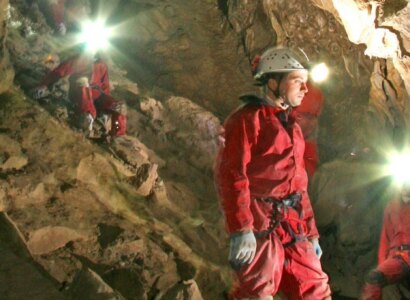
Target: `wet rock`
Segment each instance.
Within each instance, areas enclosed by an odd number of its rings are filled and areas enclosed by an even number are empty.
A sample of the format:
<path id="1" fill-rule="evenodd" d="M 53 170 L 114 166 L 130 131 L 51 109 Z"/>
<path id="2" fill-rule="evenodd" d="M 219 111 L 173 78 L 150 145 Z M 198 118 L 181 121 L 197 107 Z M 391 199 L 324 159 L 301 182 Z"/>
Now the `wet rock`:
<path id="1" fill-rule="evenodd" d="M 62 300 L 66 299 L 62 293 L 58 289 L 54 282 L 49 278 L 45 278 L 44 274 L 40 272 L 35 264 L 27 259 L 18 256 L 13 249 L 8 248 L 7 244 L 2 240 L 0 243 L 0 254 L 2 258 L 0 262 L 0 294 L 3 299 L 31 299 L 35 300 L 46 299 Z"/>
<path id="2" fill-rule="evenodd" d="M 197 284 L 192 278 L 191 280 L 181 281 L 183 282 L 178 283 L 173 287 L 162 297 L 159 299 L 166 299 L 187 300 L 203 300 L 203 298 Z"/>
<path id="3" fill-rule="evenodd" d="M 43 201 L 49 198 L 51 192 L 47 190 L 46 184 L 42 183 L 39 183 L 32 192 L 32 193 L 28 195 L 35 199 L 38 199 L 38 201 Z"/>
<path id="4" fill-rule="evenodd" d="M 157 169 L 159 165 L 146 162 L 140 165 L 134 170 L 114 160 L 105 157 L 95 152 L 94 154 L 86 158 L 82 159 L 77 169 L 77 179 L 95 188 L 101 199 L 108 202 L 105 203 L 120 201 L 120 199 L 115 199 L 112 194 L 110 187 L 114 186 L 119 181 L 126 180 L 134 186 L 139 194 L 143 196 L 149 196 L 158 177 Z M 141 156 L 139 161 L 134 161 L 136 164 L 147 160 Z M 103 189 L 99 188 L 100 184 L 105 187 Z M 129 151 L 123 150 L 127 153 Z"/>
<path id="5" fill-rule="evenodd" d="M 20 170 L 25 167 L 28 163 L 28 158 L 22 151 L 20 143 L 15 140 L 4 134 L 0 134 L 0 170 L 3 172 L 11 171 L 12 170 L 16 171 Z"/>
<path id="6" fill-rule="evenodd" d="M 83 268 L 77 275 L 67 291 L 72 299 L 90 299 L 113 300 L 125 300 L 125 298 L 118 292 L 112 289 L 97 273 L 92 270 L 88 268 Z"/>
<path id="7" fill-rule="evenodd" d="M 119 268 L 119 269 L 110 270 L 102 275 L 103 280 L 127 299 L 147 299 L 146 293 L 144 291 L 144 283 L 142 278 L 140 272 L 134 269 Z"/>
<path id="8" fill-rule="evenodd" d="M 137 169 L 142 165 L 146 163 L 153 163 L 157 164 L 160 168 L 165 166 L 165 161 L 161 158 L 153 151 L 141 142 L 138 138 L 129 136 L 125 136 L 123 137 L 117 138 L 115 142 L 112 146 L 113 151 L 126 163 L 131 166 Z"/>
<path id="9" fill-rule="evenodd" d="M 100 245 L 103 249 L 105 248 L 117 238 L 123 231 L 123 229 L 117 226 L 113 226 L 108 224 L 100 223 L 98 226 L 99 234 L 98 241 Z"/>
<path id="10" fill-rule="evenodd" d="M 82 181 L 85 183 L 96 186 L 102 183 L 109 182 L 115 170 L 113 166 L 108 162 L 106 158 L 99 154 L 93 154 L 90 156 L 86 157 L 81 160 L 77 168 L 77 180 Z M 107 171 L 105 174 L 101 174 L 100 169 L 104 169 Z"/>
<path id="11" fill-rule="evenodd" d="M 0 212 L 2 212 L 7 211 L 7 210 L 9 206 L 8 200 L 7 202 L 6 199 L 6 191 L 2 188 L 0 188 Z"/>
<path id="12" fill-rule="evenodd" d="M 163 122 L 164 120 L 164 108 L 161 102 L 156 100 L 152 98 L 147 98 L 140 102 L 140 108 L 143 113 L 147 114 L 154 123 L 157 122 Z"/>
<path id="13" fill-rule="evenodd" d="M 185 98 L 179 97 L 172 97 L 166 101 L 166 105 L 168 112 L 167 118 L 176 128 L 174 132 L 172 133 L 177 143 L 179 143 L 189 153 L 187 158 L 191 163 L 200 168 L 205 168 L 210 169 L 212 165 L 218 146 L 218 141 L 221 131 L 221 124 L 217 117 L 200 106 Z"/>
<path id="14" fill-rule="evenodd" d="M 163 184 L 165 184 L 167 196 L 173 203 L 177 205 L 178 209 L 188 213 L 189 212 L 194 212 L 200 207 L 199 202 L 194 192 L 193 192 L 188 188 L 184 185 L 177 182 L 170 182 L 168 181 Z M 154 194 L 160 192 L 156 190 L 158 189 L 154 189 Z M 160 197 L 158 194 L 156 197 Z"/>
<path id="15" fill-rule="evenodd" d="M 20 170 L 25 167 L 28 163 L 28 159 L 27 156 L 23 155 L 19 155 L 21 156 L 12 156 L 7 159 L 0 167 L 0 169 L 4 172 L 6 172 L 12 170 L 16 170 L 16 171 Z"/>
<path id="16" fill-rule="evenodd" d="M 29 238 L 27 242 L 27 246 L 30 252 L 34 255 L 40 255 L 49 253 L 63 247 L 71 241 L 83 240 L 87 240 L 89 238 L 88 234 L 66 227 L 58 226 L 54 227 L 48 226 L 37 230 L 31 233 Z"/>
<path id="17" fill-rule="evenodd" d="M 0 45 L 0 94 L 3 93 L 9 89 L 13 82 L 14 75 L 14 71 L 9 58 L 9 54 L 6 43 L 2 42 Z M 0 22 L 2 25 L 0 28 L 0 37 L 2 41 L 7 37 L 8 31 L 8 26 L 6 26 L 9 18 L 10 8 L 8 0 L 2 0 L 0 3 Z"/>
<path id="18" fill-rule="evenodd" d="M 75 257 L 69 253 L 66 248 L 65 248 L 52 252 L 49 254 L 45 254 L 35 257 L 35 261 L 43 267 L 48 273 L 51 276 L 63 286 L 64 286 L 68 283 L 73 281 L 75 276 L 82 267 L 82 263 Z"/>
<path id="19" fill-rule="evenodd" d="M 161 180 L 162 181 L 158 181 L 155 185 L 152 191 L 152 199 L 156 205 L 172 206 L 171 205 L 167 192 L 166 186 L 165 185 L 163 181 Z"/>
<path id="20" fill-rule="evenodd" d="M 113 245 L 108 247 L 104 252 L 104 256 L 107 261 L 114 264 L 122 261 L 123 264 L 126 264 L 134 259 L 138 257 L 142 257 L 146 249 L 144 239 L 137 239 L 135 240 L 130 240 L 118 241 Z"/>
<path id="21" fill-rule="evenodd" d="M 157 168 L 159 167 L 155 164 L 144 164 L 137 170 L 137 174 L 132 178 L 131 182 L 136 188 L 137 193 L 138 193 L 143 196 L 149 196 L 153 190 L 154 187 L 158 177 Z"/>

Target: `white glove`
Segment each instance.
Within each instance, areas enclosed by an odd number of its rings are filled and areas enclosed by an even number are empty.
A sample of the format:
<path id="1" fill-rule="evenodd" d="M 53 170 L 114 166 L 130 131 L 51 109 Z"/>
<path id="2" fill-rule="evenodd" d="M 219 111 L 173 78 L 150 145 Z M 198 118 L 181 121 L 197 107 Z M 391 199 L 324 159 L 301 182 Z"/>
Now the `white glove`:
<path id="1" fill-rule="evenodd" d="M 254 233 L 251 231 L 233 235 L 232 235 L 230 239 L 230 248 L 229 255 L 228 259 L 234 269 L 238 269 L 245 264 L 250 264 L 253 260 L 255 256 L 256 250 L 256 239 Z"/>
<path id="2" fill-rule="evenodd" d="M 43 98 L 48 95 L 48 88 L 45 86 L 41 86 L 36 88 L 35 88 L 32 93 L 32 97 L 36 100 Z"/>
<path id="3" fill-rule="evenodd" d="M 312 243 L 315 253 L 318 257 L 320 259 L 323 253 L 321 247 L 320 247 L 318 239 L 317 238 L 315 239 L 310 240 L 311 244 Z"/>
<path id="4" fill-rule="evenodd" d="M 57 32 L 59 35 L 63 36 L 65 35 L 67 30 L 65 24 L 63 23 L 61 23 L 56 26 Z"/>
<path id="5" fill-rule="evenodd" d="M 89 113 L 87 113 L 84 117 L 84 124 L 86 128 L 89 132 L 92 132 L 93 128 L 94 119 L 92 115 Z"/>

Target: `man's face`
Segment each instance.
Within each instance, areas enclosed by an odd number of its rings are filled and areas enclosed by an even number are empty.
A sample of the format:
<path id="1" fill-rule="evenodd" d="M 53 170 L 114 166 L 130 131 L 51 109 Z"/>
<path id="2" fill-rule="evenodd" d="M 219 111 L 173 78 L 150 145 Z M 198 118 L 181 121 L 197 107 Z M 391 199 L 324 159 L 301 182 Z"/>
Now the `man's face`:
<path id="1" fill-rule="evenodd" d="M 280 94 L 290 106 L 295 107 L 299 106 L 303 99 L 305 94 L 308 90 L 306 84 L 308 78 L 308 74 L 307 70 L 299 70 L 290 72 L 281 82 L 280 85 Z"/>

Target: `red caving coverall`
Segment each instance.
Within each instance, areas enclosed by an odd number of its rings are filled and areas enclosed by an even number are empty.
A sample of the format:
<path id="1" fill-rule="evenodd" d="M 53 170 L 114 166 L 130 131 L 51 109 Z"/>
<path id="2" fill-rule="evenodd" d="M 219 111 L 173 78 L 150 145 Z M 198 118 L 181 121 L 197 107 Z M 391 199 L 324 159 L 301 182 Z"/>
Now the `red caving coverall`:
<path id="1" fill-rule="evenodd" d="M 255 298 L 277 294 L 282 279 L 281 290 L 291 299 L 302 299 L 321 300 L 331 295 L 327 276 L 322 270 L 320 261 L 308 239 L 319 238 L 310 201 L 307 191 L 307 176 L 303 161 L 304 141 L 301 129 L 291 115 L 285 129 L 277 115 L 284 111 L 269 105 L 266 101 L 255 96 L 240 97 L 247 103 L 229 116 L 225 123 L 225 145 L 220 149 L 215 166 L 215 181 L 225 217 L 227 230 L 230 234 L 252 229 L 257 238 L 257 247 L 255 257 L 251 264 L 244 266 L 236 272 L 237 282 L 231 293 L 232 299 Z M 302 194 L 300 211 L 290 208 L 282 214 L 283 222 L 271 233 L 261 237 L 257 235 L 268 229 L 273 205 L 259 199 L 270 197 L 280 200 L 294 193 Z M 296 242 L 292 232 L 298 235 Z"/>
<path id="2" fill-rule="evenodd" d="M 304 157 L 306 170 L 310 178 L 314 176 L 319 161 L 317 141 L 318 119 L 323 109 L 324 99 L 322 92 L 308 81 L 307 86 L 308 90 L 300 106 L 296 107 L 293 112 L 296 116 L 296 119 L 302 130 L 305 140 L 305 150 Z"/>
<path id="3" fill-rule="evenodd" d="M 378 257 L 378 265 L 376 269 L 371 271 L 366 281 L 363 291 L 361 299 L 368 300 L 374 300 L 381 299 L 382 289 L 384 286 L 398 282 L 402 279 L 410 274 L 410 204 L 405 204 L 399 199 L 394 199 L 386 207 L 384 213 L 384 219 L 380 239 Z"/>
<path id="4" fill-rule="evenodd" d="M 103 113 L 111 114 L 112 129 L 110 134 L 114 136 L 120 136 L 126 134 L 126 116 L 113 109 L 120 103 L 110 95 L 110 91 L 108 71 L 107 65 L 100 59 L 95 60 L 92 56 L 86 55 L 78 55 L 62 63 L 47 75 L 40 85 L 49 86 L 66 76 L 70 76 L 69 81 L 70 85 L 68 95 L 69 99 L 75 104 L 79 113 L 90 113 L 95 118 L 97 114 L 95 103 L 101 108 Z M 91 87 L 79 86 L 78 79 L 82 77 L 87 77 Z"/>

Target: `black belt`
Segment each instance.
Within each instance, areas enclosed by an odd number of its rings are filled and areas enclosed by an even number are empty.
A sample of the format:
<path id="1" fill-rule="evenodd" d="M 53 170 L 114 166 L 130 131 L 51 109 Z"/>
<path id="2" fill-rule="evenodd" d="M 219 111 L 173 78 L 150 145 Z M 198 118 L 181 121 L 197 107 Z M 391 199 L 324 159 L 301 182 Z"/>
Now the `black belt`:
<path id="1" fill-rule="evenodd" d="M 393 250 L 402 251 L 410 250 L 410 245 L 401 245 L 399 246 L 390 248 Z"/>
<path id="2" fill-rule="evenodd" d="M 302 197 L 300 193 L 295 193 L 287 196 L 281 199 L 273 198 L 275 197 L 259 198 L 253 198 L 257 201 L 260 201 L 272 204 L 272 210 L 270 218 L 269 226 L 268 226 L 267 230 L 262 231 L 255 234 L 257 238 L 265 237 L 273 232 L 279 225 L 283 219 L 283 214 L 289 207 L 297 209 L 299 208 L 300 212 L 299 213 L 302 219 L 302 214 L 301 210 L 300 203 Z M 290 233 L 295 241 L 298 239 L 289 226 Z"/>

